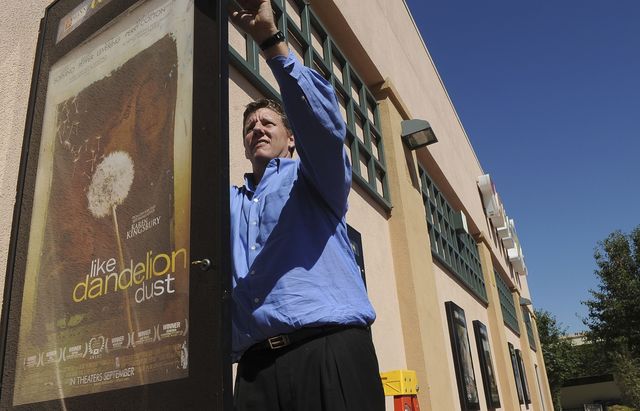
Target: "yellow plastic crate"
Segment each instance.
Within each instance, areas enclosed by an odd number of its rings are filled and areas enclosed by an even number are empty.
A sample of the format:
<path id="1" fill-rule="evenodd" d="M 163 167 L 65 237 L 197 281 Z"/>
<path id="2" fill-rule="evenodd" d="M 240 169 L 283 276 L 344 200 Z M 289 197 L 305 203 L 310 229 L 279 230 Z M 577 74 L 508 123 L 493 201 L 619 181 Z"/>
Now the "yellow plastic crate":
<path id="1" fill-rule="evenodd" d="M 416 372 L 411 370 L 393 370 L 395 371 L 381 372 L 380 375 L 383 385 L 385 396 L 412 395 L 417 394 L 419 389 L 417 379 Z"/>

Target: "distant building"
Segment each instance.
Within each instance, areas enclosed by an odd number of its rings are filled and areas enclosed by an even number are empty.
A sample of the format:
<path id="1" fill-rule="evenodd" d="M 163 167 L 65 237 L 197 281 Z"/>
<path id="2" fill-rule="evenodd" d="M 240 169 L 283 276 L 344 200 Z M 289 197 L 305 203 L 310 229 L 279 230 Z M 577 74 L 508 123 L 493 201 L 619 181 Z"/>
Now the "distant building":
<path id="1" fill-rule="evenodd" d="M 582 333 L 573 333 L 575 334 L 570 334 L 565 337 L 564 338 L 570 342 L 573 346 L 580 346 L 588 343 L 586 336 Z"/>
<path id="2" fill-rule="evenodd" d="M 605 375 L 584 377 L 571 379 L 565 382 L 561 391 L 561 403 L 564 411 L 580 411 L 585 410 L 585 405 L 592 404 L 597 404 L 603 406 L 602 410 L 605 411 L 607 405 L 621 404 L 621 392 L 614 379 L 612 374 Z"/>
<path id="3" fill-rule="evenodd" d="M 347 150 L 353 164 L 354 179 L 347 220 L 369 294 L 379 316 L 372 329 L 382 371 L 415 369 L 420 387 L 419 398 L 422 410 L 445 411 L 466 408 L 483 409 L 552 411 L 552 402 L 536 327 L 523 251 L 513 219 L 509 218 L 489 174 L 491 163 L 482 168 L 404 0 L 358 2 L 337 0 L 307 2 L 300 0 L 276 0 L 279 19 L 292 51 L 334 84 L 342 113 L 348 125 Z M 0 96 L 0 187 L 0 267 L 6 264 L 15 190 L 39 20 L 49 0 L 23 3 L 13 2 L 0 10 L 1 19 L 9 25 L 2 28 Z M 229 111 L 231 182 L 239 185 L 247 168 L 239 133 L 245 103 L 262 96 L 276 97 L 277 86 L 255 44 L 229 24 L 230 77 L 229 82 L 230 107 Z M 413 119 L 428 120 L 439 142 L 412 152 L 402 140 L 402 121 Z M 393 410 L 393 399 L 387 398 L 387 409 Z"/>
<path id="4" fill-rule="evenodd" d="M 561 402 L 564 411 L 570 411 L 585 410 L 585 405 L 593 404 L 593 406 L 599 405 L 603 406 L 602 410 L 606 410 L 606 405 L 621 404 L 621 392 L 616 382 L 612 373 L 605 373 L 601 375 L 584 375 L 579 377 L 566 380 L 561 391 Z M 584 333 L 568 334 L 565 339 L 569 340 L 576 349 L 581 349 L 578 347 L 587 347 L 589 343 Z"/>

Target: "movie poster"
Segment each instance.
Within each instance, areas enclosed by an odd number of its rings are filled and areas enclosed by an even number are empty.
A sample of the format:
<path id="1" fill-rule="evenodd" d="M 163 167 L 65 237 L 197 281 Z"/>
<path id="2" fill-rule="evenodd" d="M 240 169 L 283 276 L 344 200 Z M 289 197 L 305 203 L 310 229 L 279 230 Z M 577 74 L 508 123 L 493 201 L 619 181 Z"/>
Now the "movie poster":
<path id="1" fill-rule="evenodd" d="M 188 377 L 189 364 L 189 220 L 190 216 L 193 2 L 181 0 L 147 0 L 137 4 L 53 65 L 49 75 L 25 276 L 13 405 L 63 398 Z"/>
<path id="2" fill-rule="evenodd" d="M 462 377 L 463 384 L 467 402 L 476 404 L 478 401 L 478 397 L 471 353 L 466 325 L 465 317 L 455 310 L 454 315 L 457 321 L 455 325 L 455 330 L 459 348 Z"/>

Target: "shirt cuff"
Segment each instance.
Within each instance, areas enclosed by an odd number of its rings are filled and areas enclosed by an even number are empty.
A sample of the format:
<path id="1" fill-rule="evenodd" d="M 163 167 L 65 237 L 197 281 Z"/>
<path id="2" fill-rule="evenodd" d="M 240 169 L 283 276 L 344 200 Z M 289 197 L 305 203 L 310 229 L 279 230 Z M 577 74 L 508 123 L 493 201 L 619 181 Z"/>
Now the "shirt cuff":
<path id="1" fill-rule="evenodd" d="M 296 72 L 299 72 L 302 66 L 302 64 L 293 53 L 290 49 L 287 56 L 278 55 L 266 61 L 268 65 L 272 71 L 276 80 L 280 81 L 283 77 L 292 76 L 295 78 L 299 78 Z"/>

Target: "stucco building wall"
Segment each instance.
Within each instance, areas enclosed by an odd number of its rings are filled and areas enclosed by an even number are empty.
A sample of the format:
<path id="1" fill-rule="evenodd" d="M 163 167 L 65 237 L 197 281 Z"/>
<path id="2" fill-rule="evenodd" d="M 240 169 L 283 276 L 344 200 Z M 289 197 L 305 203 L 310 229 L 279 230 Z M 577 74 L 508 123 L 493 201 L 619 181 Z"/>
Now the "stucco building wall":
<path id="1" fill-rule="evenodd" d="M 2 75 L 0 79 L 0 271 L 0 286 L 4 288 L 4 275 L 6 267 L 17 182 L 24 128 L 40 18 L 44 15 L 44 9 L 48 2 L 31 0 L 22 2 L 5 2 L 0 12 L 1 19 L 0 30 L 0 71 Z"/>

